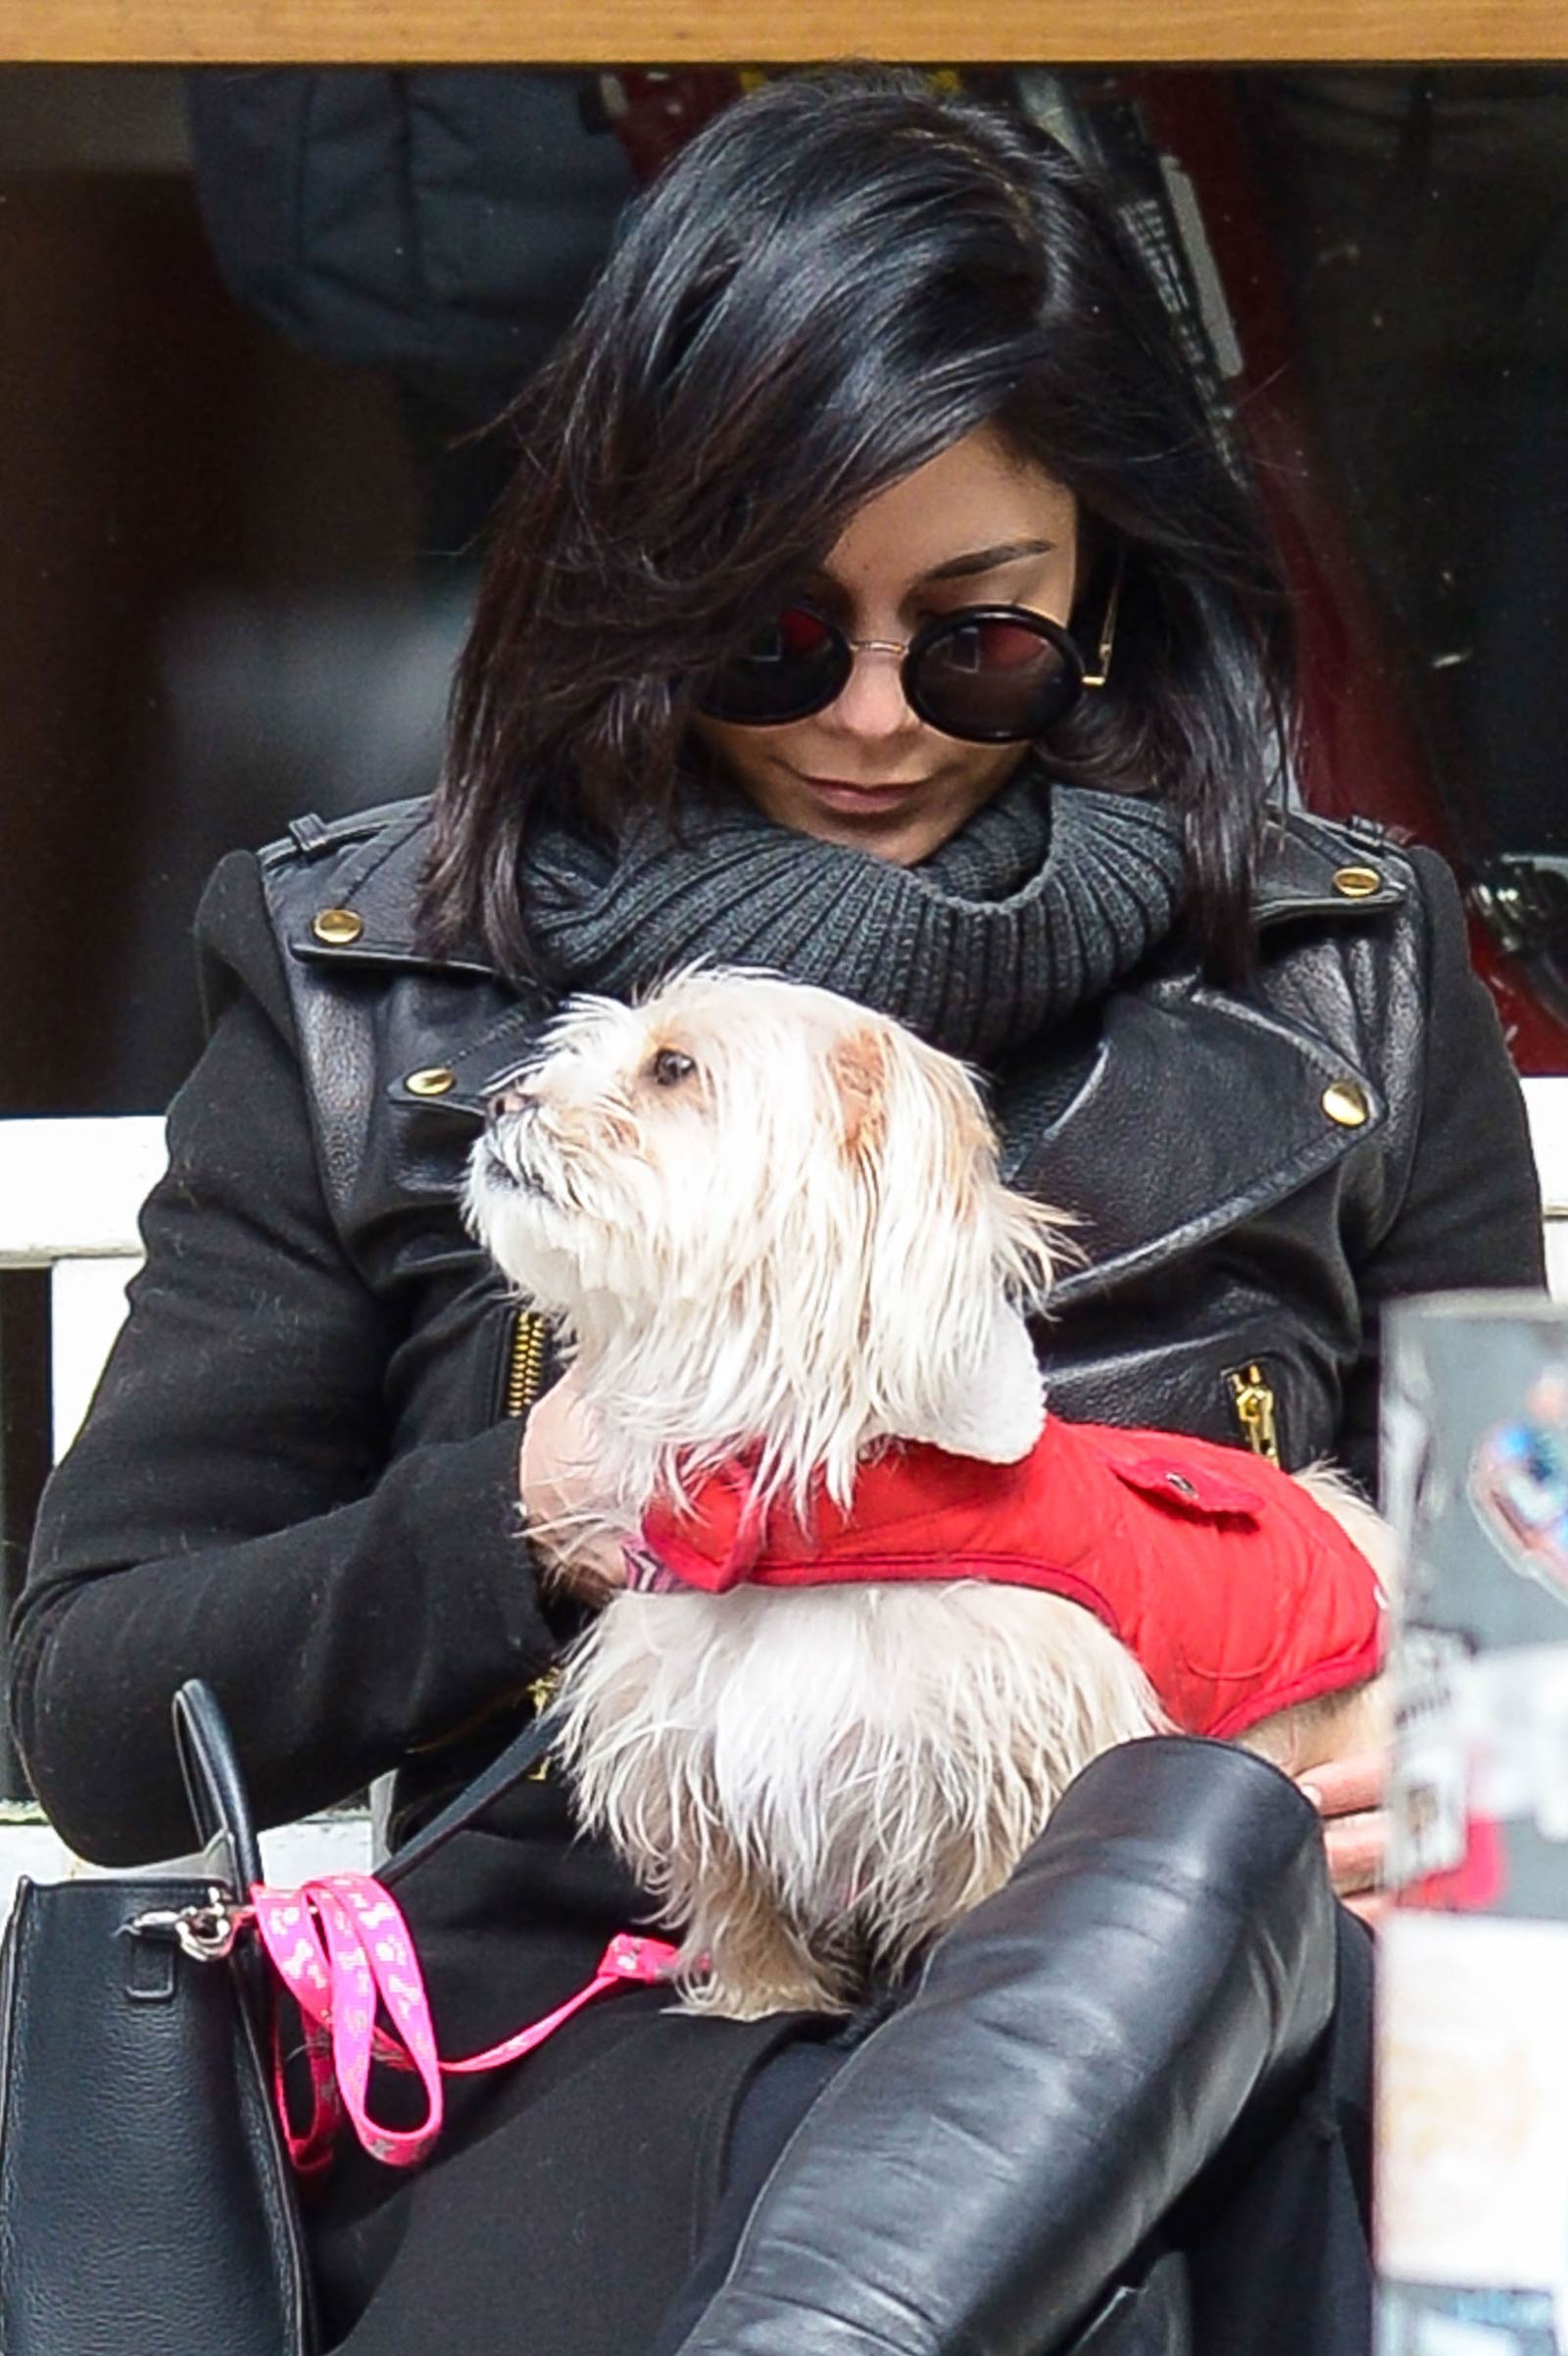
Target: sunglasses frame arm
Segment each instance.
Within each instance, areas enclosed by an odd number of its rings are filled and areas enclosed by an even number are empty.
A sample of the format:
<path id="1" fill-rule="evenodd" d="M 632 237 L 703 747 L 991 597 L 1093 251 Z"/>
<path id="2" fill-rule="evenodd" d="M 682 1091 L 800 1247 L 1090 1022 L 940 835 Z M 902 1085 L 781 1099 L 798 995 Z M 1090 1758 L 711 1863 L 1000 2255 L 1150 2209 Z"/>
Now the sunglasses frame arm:
<path id="1" fill-rule="evenodd" d="M 1107 683 L 1110 661 L 1114 645 L 1116 624 L 1122 581 L 1122 564 L 1119 558 L 1104 610 L 1096 649 L 1096 663 L 1094 671 L 1085 666 L 1081 683 L 1085 690 L 1102 690 Z"/>

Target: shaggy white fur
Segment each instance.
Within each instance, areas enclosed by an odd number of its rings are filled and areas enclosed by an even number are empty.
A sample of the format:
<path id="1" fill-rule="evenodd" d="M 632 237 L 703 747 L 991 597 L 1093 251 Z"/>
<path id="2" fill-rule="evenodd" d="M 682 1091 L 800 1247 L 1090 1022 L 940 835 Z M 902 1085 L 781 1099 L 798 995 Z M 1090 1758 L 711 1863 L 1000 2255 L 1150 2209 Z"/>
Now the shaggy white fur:
<path id="1" fill-rule="evenodd" d="M 949 1585 L 851 1586 L 616 1596 L 574 1660 L 562 1697 L 563 1748 L 588 1821 L 604 1829 L 685 1938 L 680 1956 L 689 2003 L 739 2017 L 788 2007 L 833 2009 L 854 2003 L 873 1970 L 900 1971 L 924 1941 L 1004 1883 L 1068 1783 L 1099 1752 L 1161 1723 L 1143 1671 L 1092 1614 L 1042 1593 L 970 1582 Z"/>
<path id="2" fill-rule="evenodd" d="M 603 1492 L 584 1531 L 634 1538 L 653 1499 L 682 1500 L 705 1472 L 743 1452 L 756 1458 L 758 1498 L 804 1505 L 816 1480 L 845 1504 L 865 1452 L 900 1438 L 997 1462 L 1020 1459 L 1038 1439 L 1046 1409 L 1023 1311 L 1045 1301 L 1066 1222 L 1000 1183 L 993 1133 L 968 1071 L 890 1021 L 830 994 L 756 973 L 696 968 L 635 1007 L 584 998 L 566 1007 L 535 1063 L 501 1089 L 469 1170 L 469 1222 L 527 1301 L 562 1323 L 596 1428 Z M 557 1706 L 561 1749 L 589 1824 L 605 1833 L 682 1933 L 681 1985 L 690 2006 L 744 2018 L 783 2007 L 842 2008 L 1005 1879 L 1071 1778 L 1103 1748 L 1165 1723 L 1141 1668 L 1091 1613 L 1038 1591 L 970 1583 L 615 1595 L 569 1658 Z"/>

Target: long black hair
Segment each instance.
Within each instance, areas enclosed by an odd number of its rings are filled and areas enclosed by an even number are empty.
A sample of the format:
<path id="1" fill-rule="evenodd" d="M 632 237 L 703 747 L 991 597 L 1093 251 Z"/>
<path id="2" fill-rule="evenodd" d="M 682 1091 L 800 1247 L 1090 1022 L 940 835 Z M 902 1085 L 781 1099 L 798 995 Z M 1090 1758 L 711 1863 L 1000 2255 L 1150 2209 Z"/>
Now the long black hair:
<path id="1" fill-rule="evenodd" d="M 504 971 L 529 969 L 518 856 L 541 810 L 611 835 L 633 807 L 671 804 L 688 764 L 689 683 L 721 660 L 827 551 L 858 506 L 978 426 L 992 425 L 1077 495 L 1097 556 L 1091 595 L 1119 567 L 1119 615 L 1109 687 L 1082 703 L 1045 748 L 1054 768 L 1080 781 L 1159 795 L 1185 814 L 1193 926 L 1219 969 L 1247 962 L 1250 889 L 1264 808 L 1281 768 L 1292 674 L 1288 604 L 1260 504 L 1227 460 L 1157 295 L 1104 192 L 1064 148 L 1017 118 L 891 70 L 858 67 L 783 79 L 741 101 L 707 126 L 641 201 L 574 326 L 514 413 L 520 462 L 495 519 L 492 547 L 457 681 L 423 909 L 432 948 L 477 934 Z"/>

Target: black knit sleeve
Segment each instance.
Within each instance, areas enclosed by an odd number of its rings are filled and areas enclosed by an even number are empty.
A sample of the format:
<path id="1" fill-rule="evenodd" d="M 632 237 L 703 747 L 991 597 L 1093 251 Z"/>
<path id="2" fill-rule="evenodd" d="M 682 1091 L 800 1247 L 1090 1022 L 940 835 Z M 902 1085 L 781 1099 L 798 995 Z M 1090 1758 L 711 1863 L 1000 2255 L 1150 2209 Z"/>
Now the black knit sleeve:
<path id="1" fill-rule="evenodd" d="M 12 1709 L 17 1736 L 41 1800 L 71 1844 L 109 1863 L 168 1854 L 190 1846 L 170 1737 L 169 1697 L 185 1676 L 208 1677 L 230 1715 L 263 1821 L 277 1821 L 339 1797 L 519 1687 L 552 1653 L 516 1511 L 517 1426 L 504 1424 L 463 1441 L 415 1447 L 388 1464 L 382 1410 L 386 1314 L 343 1256 L 321 1197 L 284 992 L 253 867 L 226 867 L 208 928 L 220 941 L 226 996 L 205 1055 L 170 1113 L 170 1167 L 143 1214 L 147 1260 L 86 1426 L 48 1489 L 12 1639 Z"/>

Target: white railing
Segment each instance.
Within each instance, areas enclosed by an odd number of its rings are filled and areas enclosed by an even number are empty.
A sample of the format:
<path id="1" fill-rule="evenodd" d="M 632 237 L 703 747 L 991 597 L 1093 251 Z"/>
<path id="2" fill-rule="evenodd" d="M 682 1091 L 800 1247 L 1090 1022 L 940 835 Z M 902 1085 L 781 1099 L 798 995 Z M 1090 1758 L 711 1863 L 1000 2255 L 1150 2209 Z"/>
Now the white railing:
<path id="1" fill-rule="evenodd" d="M 164 1123 L 157 1117 L 0 1121 L 0 1268 L 47 1266 L 51 1272 L 53 1454 L 62 1453 L 80 1421 L 124 1310 L 124 1288 L 141 1258 L 136 1213 L 165 1165 Z M 1549 1278 L 1554 1296 L 1568 1299 L 1568 1076 L 1526 1079 L 1523 1085 L 1542 1188 Z"/>
<path id="2" fill-rule="evenodd" d="M 78 1429 L 125 1310 L 125 1287 L 141 1263 L 138 1210 L 166 1164 L 164 1122 L 158 1117 L 0 1120 L 0 1270 L 47 1269 L 50 1287 L 50 1454 L 57 1460 Z M 370 1847 L 368 1818 L 362 1812 L 346 1812 L 274 1830 L 262 1837 L 269 1877 L 289 1885 L 313 1871 L 364 1867 Z M 83 1870 L 31 1806 L 0 1803 L 0 1923 L 5 1919 L 19 1876 L 42 1880 Z"/>
<path id="3" fill-rule="evenodd" d="M 75 1433 L 124 1311 L 124 1287 L 141 1261 L 136 1213 L 165 1165 L 164 1122 L 154 1117 L 20 1120 L 0 1122 L 0 1269 L 47 1268 L 51 1279 L 52 1455 L 58 1458 Z"/>

